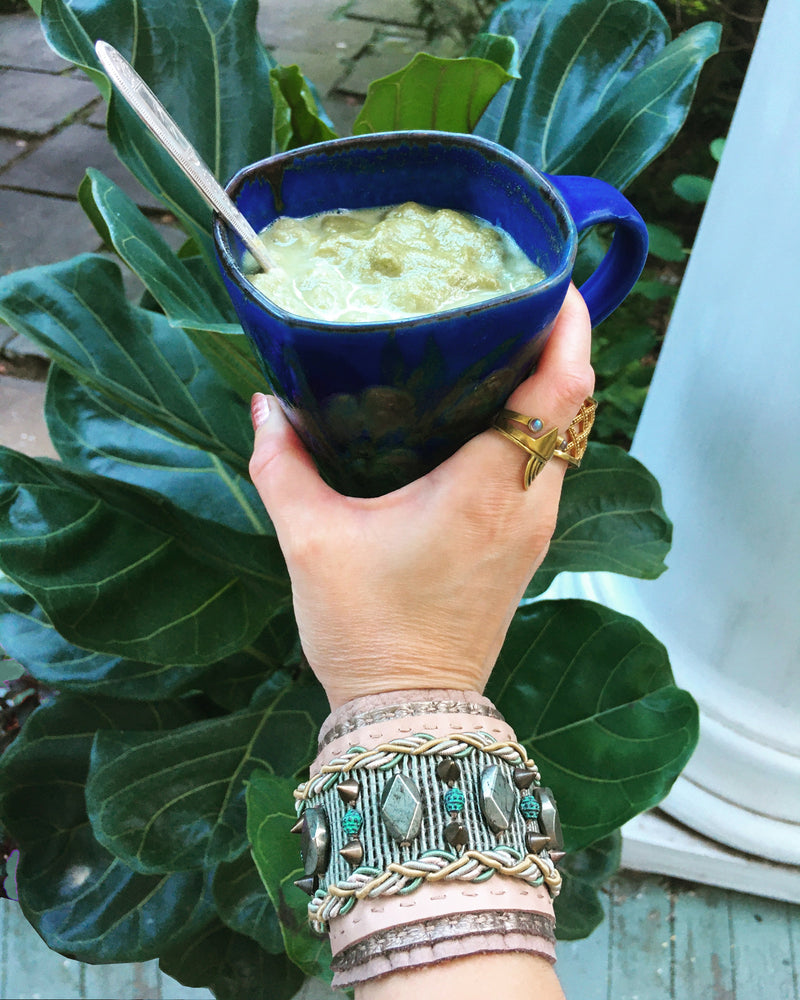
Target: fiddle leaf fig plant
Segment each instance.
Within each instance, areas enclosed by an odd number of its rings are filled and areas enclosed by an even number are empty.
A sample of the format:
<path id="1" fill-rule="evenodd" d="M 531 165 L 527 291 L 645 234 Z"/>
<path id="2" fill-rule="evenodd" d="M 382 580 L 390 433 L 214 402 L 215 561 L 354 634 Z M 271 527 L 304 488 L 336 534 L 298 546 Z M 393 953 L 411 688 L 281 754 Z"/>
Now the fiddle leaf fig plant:
<path id="1" fill-rule="evenodd" d="M 333 128 L 300 67 L 278 67 L 256 33 L 257 0 L 221 0 L 165 5 L 159 0 L 40 0 L 40 22 L 52 48 L 87 72 L 107 101 L 107 135 L 122 161 L 175 218 L 186 238 L 176 254 L 129 196 L 96 170 L 87 171 L 78 200 L 118 262 L 95 254 L 0 277 L 0 318 L 47 350 L 51 360 L 44 415 L 60 461 L 34 459 L 0 447 L 0 646 L 4 664 L 23 670 L 41 704 L 21 724 L 8 698 L 0 762 L 0 832 L 21 851 L 16 883 L 22 912 L 52 948 L 88 963 L 160 960 L 163 969 L 189 986 L 208 986 L 219 998 L 290 998 L 307 975 L 328 977 L 329 951 L 305 929 L 305 896 L 291 884 L 298 861 L 291 789 L 307 768 L 328 705 L 304 662 L 291 607 L 290 583 L 271 524 L 246 473 L 252 439 L 246 402 L 265 383 L 227 298 L 213 256 L 209 210 L 111 86 L 94 56 L 94 41 L 103 37 L 131 60 L 223 182 L 246 163 L 333 135 Z M 695 703 L 674 685 L 665 649 L 634 620 L 591 603 L 536 600 L 559 572 L 603 569 L 652 580 L 664 571 L 671 533 L 656 480 L 621 448 L 594 445 L 580 470 L 568 475 L 553 544 L 514 621 L 488 692 L 529 747 L 557 795 L 569 850 L 558 920 L 565 937 L 588 934 L 601 915 L 595 887 L 616 865 L 620 824 L 660 801 L 690 756 L 698 733 Z M 507 0 L 462 59 L 415 58 L 405 69 L 372 85 L 356 130 L 403 128 L 477 129 L 545 169 L 579 171 L 624 185 L 671 140 L 684 120 L 702 63 L 715 49 L 718 31 L 706 24 L 673 41 L 652 0 Z M 136 274 L 146 290 L 136 302 L 125 293 L 120 264 Z"/>

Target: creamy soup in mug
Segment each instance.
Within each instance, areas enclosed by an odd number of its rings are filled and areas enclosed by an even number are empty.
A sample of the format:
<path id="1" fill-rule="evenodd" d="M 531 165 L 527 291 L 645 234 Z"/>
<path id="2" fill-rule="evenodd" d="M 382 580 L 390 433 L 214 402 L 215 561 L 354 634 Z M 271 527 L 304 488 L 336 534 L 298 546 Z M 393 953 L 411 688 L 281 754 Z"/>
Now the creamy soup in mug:
<path id="1" fill-rule="evenodd" d="M 410 201 L 399 206 L 339 211 L 300 218 L 280 217 L 259 234 L 276 266 L 268 272 L 249 275 L 249 279 L 268 298 L 288 313 L 325 321 L 352 324 L 397 320 L 464 306 L 529 287 L 545 278 L 544 272 L 529 259 L 509 235 L 481 219 L 460 211 L 430 208 Z"/>

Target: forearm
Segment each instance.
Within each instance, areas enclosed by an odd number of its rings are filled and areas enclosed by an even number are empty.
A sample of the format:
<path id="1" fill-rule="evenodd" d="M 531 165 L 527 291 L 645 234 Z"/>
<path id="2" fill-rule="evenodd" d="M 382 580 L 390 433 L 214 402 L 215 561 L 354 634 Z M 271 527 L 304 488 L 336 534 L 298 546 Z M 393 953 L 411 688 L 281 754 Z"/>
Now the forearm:
<path id="1" fill-rule="evenodd" d="M 425 966 L 412 970 L 398 972 L 367 983 L 356 989 L 355 1000 L 418 1000 L 422 997 L 452 996 L 462 1000 L 484 1000 L 488 997 L 501 997 L 505 1000 L 564 1000 L 564 995 L 557 978 L 555 970 L 549 961 L 538 956 L 512 952 L 473 955 L 444 963 Z"/>

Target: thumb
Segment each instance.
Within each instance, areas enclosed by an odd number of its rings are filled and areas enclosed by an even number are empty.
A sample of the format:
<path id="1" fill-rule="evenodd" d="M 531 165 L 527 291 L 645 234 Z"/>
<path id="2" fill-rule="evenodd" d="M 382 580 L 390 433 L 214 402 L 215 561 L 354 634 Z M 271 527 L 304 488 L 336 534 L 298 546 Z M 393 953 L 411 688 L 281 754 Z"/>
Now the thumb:
<path id="1" fill-rule="evenodd" d="M 312 459 L 282 411 L 275 397 L 256 393 L 251 400 L 251 415 L 255 433 L 254 446 L 249 468 L 251 478 L 279 535 L 283 530 L 315 516 L 318 505 L 338 495 L 322 480 Z"/>

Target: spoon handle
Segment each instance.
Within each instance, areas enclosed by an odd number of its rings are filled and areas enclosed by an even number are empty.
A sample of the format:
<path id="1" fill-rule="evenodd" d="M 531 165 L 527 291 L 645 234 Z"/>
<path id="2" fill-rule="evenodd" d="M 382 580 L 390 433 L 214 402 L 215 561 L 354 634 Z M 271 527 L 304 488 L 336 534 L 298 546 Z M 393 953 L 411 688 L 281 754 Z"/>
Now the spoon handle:
<path id="1" fill-rule="evenodd" d="M 261 268 L 266 271 L 275 266 L 254 230 L 216 179 L 208 167 L 158 99 L 131 65 L 113 46 L 102 40 L 95 44 L 96 54 L 111 80 L 131 107 L 150 130 L 160 144 L 172 157 L 206 201 L 239 235 Z"/>

